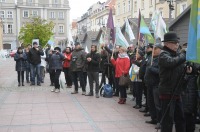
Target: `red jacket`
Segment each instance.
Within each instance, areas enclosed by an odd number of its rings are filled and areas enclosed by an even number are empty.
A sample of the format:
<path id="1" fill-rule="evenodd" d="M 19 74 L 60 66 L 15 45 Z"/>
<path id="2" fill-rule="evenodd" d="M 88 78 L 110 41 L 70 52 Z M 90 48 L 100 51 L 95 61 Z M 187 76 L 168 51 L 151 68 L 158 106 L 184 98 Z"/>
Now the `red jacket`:
<path id="1" fill-rule="evenodd" d="M 69 68 L 70 66 L 70 64 L 72 53 L 66 54 L 68 53 L 64 53 L 65 59 L 63 63 L 63 68 Z"/>
<path id="2" fill-rule="evenodd" d="M 119 57 L 115 60 L 116 59 L 111 59 L 111 62 L 115 68 L 115 77 L 120 78 L 118 77 L 122 76 L 123 72 L 126 76 L 128 74 L 130 66 L 130 59 L 128 57 L 124 58 L 119 58 Z"/>

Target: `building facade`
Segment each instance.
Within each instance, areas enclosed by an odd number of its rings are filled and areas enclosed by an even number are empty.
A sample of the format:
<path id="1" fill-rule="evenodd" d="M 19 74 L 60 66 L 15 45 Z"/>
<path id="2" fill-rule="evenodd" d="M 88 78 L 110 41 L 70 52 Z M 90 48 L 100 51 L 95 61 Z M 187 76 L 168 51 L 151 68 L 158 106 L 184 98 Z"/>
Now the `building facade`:
<path id="1" fill-rule="evenodd" d="M 62 40 L 68 39 L 67 38 L 68 34 L 70 25 L 69 20 L 69 13 L 70 9 L 68 0 L 16 0 L 6 0 L 2 0 L 0 4 L 1 4 L 0 12 L 0 16 L 3 22 L 3 43 L 4 49 L 15 49 L 18 45 L 19 47 L 20 43 L 18 40 L 20 29 L 27 22 L 28 22 L 30 17 L 40 17 L 47 20 L 55 22 L 55 26 L 53 31 L 54 33 L 54 37 L 55 43 L 56 45 L 60 44 L 62 48 L 62 46 L 64 46 L 63 42 L 67 42 Z"/>
<path id="2" fill-rule="evenodd" d="M 139 10 L 140 8 L 141 13 L 144 17 L 145 18 L 151 18 L 155 10 L 159 10 L 160 11 L 163 18 L 170 18 L 170 16 L 173 19 L 177 17 L 180 14 L 190 5 L 192 0 L 176 0 L 175 2 L 171 0 L 171 6 L 172 4 L 170 11 L 169 8 L 170 0 L 166 1 L 168 0 L 117 0 L 115 5 L 116 11 L 115 21 L 121 26 L 124 24 L 124 20 L 127 18 L 138 18 Z M 171 13 L 171 16 L 170 15 Z"/>

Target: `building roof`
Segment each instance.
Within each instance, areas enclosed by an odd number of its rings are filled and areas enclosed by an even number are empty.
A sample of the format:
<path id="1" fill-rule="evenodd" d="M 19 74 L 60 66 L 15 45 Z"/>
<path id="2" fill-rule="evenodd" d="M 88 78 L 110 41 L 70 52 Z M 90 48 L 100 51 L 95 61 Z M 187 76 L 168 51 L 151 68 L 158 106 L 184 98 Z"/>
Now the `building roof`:
<path id="1" fill-rule="evenodd" d="M 180 20 L 181 20 L 182 17 L 189 12 L 190 12 L 191 8 L 191 5 L 189 6 L 177 17 L 170 23 L 169 28 L 169 29 L 174 25 Z"/>

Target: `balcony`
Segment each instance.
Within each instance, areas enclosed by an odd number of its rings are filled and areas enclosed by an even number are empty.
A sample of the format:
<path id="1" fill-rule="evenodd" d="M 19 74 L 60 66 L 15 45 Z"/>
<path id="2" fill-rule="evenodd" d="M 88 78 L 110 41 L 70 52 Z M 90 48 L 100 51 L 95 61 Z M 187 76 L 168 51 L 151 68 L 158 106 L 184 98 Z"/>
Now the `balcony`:
<path id="1" fill-rule="evenodd" d="M 35 3 L 21 2 L 17 2 L 17 5 L 20 6 L 28 6 L 41 7 L 47 7 L 60 8 L 69 8 L 69 5 L 63 4 L 45 4 Z"/>

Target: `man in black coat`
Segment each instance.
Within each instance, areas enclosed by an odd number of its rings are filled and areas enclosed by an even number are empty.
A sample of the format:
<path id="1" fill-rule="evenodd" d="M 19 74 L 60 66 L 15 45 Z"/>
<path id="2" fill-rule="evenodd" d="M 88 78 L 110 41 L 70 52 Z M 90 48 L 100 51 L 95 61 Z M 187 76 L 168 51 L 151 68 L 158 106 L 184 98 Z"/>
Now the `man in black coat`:
<path id="1" fill-rule="evenodd" d="M 97 46 L 95 45 L 91 45 L 91 52 L 86 55 L 86 62 L 87 68 L 86 68 L 89 81 L 90 88 L 90 92 L 87 94 L 85 95 L 88 96 L 93 96 L 93 82 L 95 81 L 96 84 L 95 91 L 96 98 L 99 98 L 99 67 L 100 59 L 100 55 L 101 54 L 97 53 Z"/>
<path id="2" fill-rule="evenodd" d="M 37 42 L 33 42 L 33 48 L 31 48 L 28 54 L 29 61 L 30 61 L 31 77 L 31 85 L 35 85 L 35 77 L 36 75 L 34 74 L 37 74 L 37 85 L 40 86 L 41 86 L 40 81 L 41 80 L 40 77 L 40 68 L 41 60 L 41 56 L 45 54 L 44 53 L 42 49 L 38 48 L 38 44 Z"/>
<path id="3" fill-rule="evenodd" d="M 179 38 L 178 38 L 176 33 L 172 32 L 169 32 L 164 35 L 164 40 L 161 42 L 164 42 L 164 46 L 162 51 L 159 57 L 159 78 L 160 76 L 159 91 L 162 109 L 161 130 L 161 132 L 172 132 L 173 125 L 174 121 L 175 123 L 176 132 L 185 132 L 185 121 L 181 97 L 182 87 L 180 84 L 182 84 L 182 77 L 185 72 L 184 71 L 184 63 L 186 59 L 186 54 L 184 51 L 180 53 L 177 52 L 179 45 Z M 170 102 L 171 98 L 172 100 L 171 104 Z"/>

